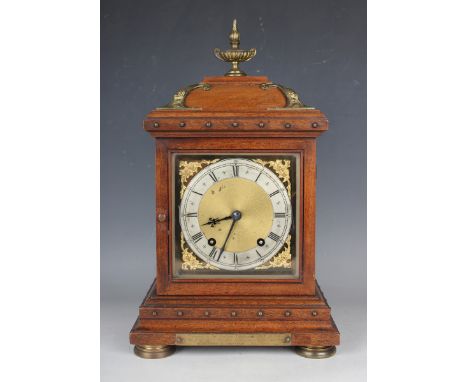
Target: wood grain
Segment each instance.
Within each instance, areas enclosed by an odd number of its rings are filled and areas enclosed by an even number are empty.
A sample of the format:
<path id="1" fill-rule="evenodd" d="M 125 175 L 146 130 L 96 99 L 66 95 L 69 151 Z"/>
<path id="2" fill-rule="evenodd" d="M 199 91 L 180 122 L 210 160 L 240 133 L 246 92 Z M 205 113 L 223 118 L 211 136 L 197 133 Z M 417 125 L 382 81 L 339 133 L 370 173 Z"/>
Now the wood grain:
<path id="1" fill-rule="evenodd" d="M 130 334 L 130 343 L 143 345 L 147 344 L 158 345 L 172 344 L 176 346 L 175 333 L 291 333 L 292 337 L 291 345 L 318 346 L 339 345 L 339 333 L 331 316 L 329 307 L 318 285 L 316 295 L 307 299 L 301 298 L 301 303 L 298 308 L 291 308 L 291 298 L 283 296 L 277 296 L 270 298 L 258 298 L 254 308 L 255 299 L 250 300 L 251 306 L 246 306 L 247 300 L 239 297 L 228 299 L 221 296 L 212 296 L 208 299 L 188 298 L 178 299 L 172 298 L 172 303 L 168 305 L 168 298 L 164 296 L 159 297 L 156 293 L 153 284 L 140 308 L 140 314 Z M 285 312 L 292 313 L 286 317 Z M 259 316 L 258 311 L 264 312 Z"/>
<path id="2" fill-rule="evenodd" d="M 264 89 L 259 85 L 269 82 L 267 77 L 247 77 L 207 77 L 202 81 L 210 85 L 210 90 L 194 89 L 185 99 L 186 109 L 155 109 L 146 116 L 143 127 L 155 140 L 155 162 L 156 278 L 139 309 L 139 316 L 130 334 L 130 343 L 144 345 L 176 345 L 176 333 L 291 333 L 290 346 L 318 346 L 339 345 L 340 336 L 332 317 L 330 308 L 315 279 L 315 248 L 316 138 L 328 129 L 328 119 L 319 109 L 285 108 L 287 100 L 282 91 L 274 87 Z M 216 278 L 181 279 L 173 277 L 172 264 L 173 239 L 172 222 L 175 217 L 172 183 L 177 169 L 173 168 L 173 155 L 190 153 L 237 153 L 262 154 L 266 153 L 297 154 L 300 162 L 300 174 L 298 230 L 298 276 L 293 279 L 270 279 L 258 277 L 254 279 Z M 163 215 L 167 219 L 157 219 Z"/>
<path id="3" fill-rule="evenodd" d="M 212 278 L 200 279 L 177 279 L 172 276 L 172 265 L 170 261 L 173 248 L 174 234 L 171 230 L 171 225 L 169 221 L 157 222 L 157 226 L 162 226 L 161 231 L 166 233 L 157 243 L 156 253 L 161 254 L 156 260 L 164 264 L 157 268 L 167 273 L 158 281 L 158 294 L 165 295 L 302 295 L 314 295 L 315 244 L 313 232 L 315 225 L 315 205 L 311 201 L 315 194 L 315 146 L 313 138 L 303 139 L 295 139 L 287 138 L 279 140 L 251 138 L 235 139 L 208 138 L 204 139 L 161 139 L 159 149 L 166 151 L 161 156 L 165 161 L 156 165 L 162 168 L 159 179 L 169 179 L 165 182 L 156 182 L 158 211 L 167 211 L 168 216 L 177 216 L 172 209 L 174 195 L 170 191 L 173 180 L 172 176 L 178 172 L 172 168 L 171 158 L 174 154 L 187 153 L 233 153 L 237 152 L 250 153 L 265 153 L 298 154 L 301 162 L 302 173 L 299 206 L 299 223 L 297 229 L 302 240 L 298 240 L 298 260 L 299 276 L 295 279 L 216 279 Z M 158 193 L 159 188 L 164 188 L 164 191 Z M 303 235 L 306 231 L 310 235 Z"/>

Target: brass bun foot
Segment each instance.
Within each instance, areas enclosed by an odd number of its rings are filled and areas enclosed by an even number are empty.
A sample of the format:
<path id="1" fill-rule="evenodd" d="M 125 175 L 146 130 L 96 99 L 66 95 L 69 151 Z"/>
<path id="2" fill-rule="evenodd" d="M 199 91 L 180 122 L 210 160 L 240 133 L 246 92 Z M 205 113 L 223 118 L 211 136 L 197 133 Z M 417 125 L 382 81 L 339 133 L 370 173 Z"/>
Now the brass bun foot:
<path id="1" fill-rule="evenodd" d="M 171 355 L 175 352 L 175 346 L 165 345 L 135 345 L 134 349 L 134 353 L 138 356 L 142 358 L 149 359 L 156 359 L 163 358 L 167 357 Z"/>
<path id="2" fill-rule="evenodd" d="M 333 356 L 336 352 L 336 347 L 334 346 L 321 346 L 311 347 L 305 346 L 301 346 L 295 348 L 296 353 L 301 356 L 308 358 L 316 359 L 320 359 L 327 358 Z"/>

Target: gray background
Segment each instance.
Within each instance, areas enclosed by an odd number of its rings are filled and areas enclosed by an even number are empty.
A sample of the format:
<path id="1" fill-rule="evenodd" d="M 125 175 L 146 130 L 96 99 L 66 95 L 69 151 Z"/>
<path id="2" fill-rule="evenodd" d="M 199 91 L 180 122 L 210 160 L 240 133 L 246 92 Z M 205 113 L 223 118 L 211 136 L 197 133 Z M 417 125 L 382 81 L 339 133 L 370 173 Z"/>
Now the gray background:
<path id="1" fill-rule="evenodd" d="M 325 381 L 363 381 L 366 377 L 366 111 L 366 5 L 364 0 L 280 1 L 233 0 L 229 1 L 115 1 L 102 0 L 101 5 L 101 92 L 102 96 L 101 177 L 101 372 L 103 381 L 146 381 L 164 378 L 173 381 L 252 381 L 316 380 Z M 286 348 L 181 349 L 175 356 L 161 360 L 143 360 L 134 356 L 127 335 L 137 315 L 137 308 L 155 274 L 154 195 L 153 141 L 142 129 L 142 119 L 152 108 L 167 103 L 178 88 L 201 81 L 205 75 L 222 75 L 228 67 L 212 55 L 213 47 L 228 48 L 228 36 L 233 18 L 237 18 L 241 37 L 241 48 L 257 47 L 257 56 L 242 67 L 250 75 L 267 75 L 271 80 L 295 89 L 306 104 L 320 108 L 330 119 L 330 130 L 318 139 L 317 225 L 317 277 L 332 308 L 332 313 L 341 332 L 342 343 L 335 357 L 325 360 L 310 360 L 297 356 Z"/>

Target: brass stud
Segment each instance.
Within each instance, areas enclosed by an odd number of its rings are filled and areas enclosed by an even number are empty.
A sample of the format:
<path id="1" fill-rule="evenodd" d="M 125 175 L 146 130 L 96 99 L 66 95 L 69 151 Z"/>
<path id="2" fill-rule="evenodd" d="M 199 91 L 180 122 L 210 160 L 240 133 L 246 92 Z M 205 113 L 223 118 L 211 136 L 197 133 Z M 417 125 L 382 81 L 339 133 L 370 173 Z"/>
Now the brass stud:
<path id="1" fill-rule="evenodd" d="M 236 317 L 237 316 L 237 312 L 233 311 L 232 310 L 231 315 L 232 317 Z"/>
<path id="2" fill-rule="evenodd" d="M 258 311 L 257 313 L 257 317 L 258 316 L 260 317 L 264 315 L 263 311 Z"/>
<path id="3" fill-rule="evenodd" d="M 238 127 L 239 125 L 239 123 L 238 122 L 234 122 L 230 125 L 233 127 Z"/>
<path id="4" fill-rule="evenodd" d="M 210 312 L 209 311 L 205 311 L 204 314 L 205 316 L 209 316 L 210 314 Z"/>
<path id="5" fill-rule="evenodd" d="M 313 128 L 318 128 L 319 127 L 319 123 L 315 122 L 313 122 L 312 125 Z"/>
<path id="6" fill-rule="evenodd" d="M 186 125 L 186 123 L 184 122 L 180 122 L 179 125 L 181 127 L 185 127 Z"/>
<path id="7" fill-rule="evenodd" d="M 283 127 L 287 128 L 291 128 L 293 126 L 289 123 L 287 123 L 283 125 L 285 126 Z"/>
<path id="8" fill-rule="evenodd" d="M 182 343 L 183 341 L 183 339 L 181 337 L 177 337 L 176 340 L 177 343 Z"/>
<path id="9" fill-rule="evenodd" d="M 177 311 L 177 316 L 183 316 L 183 312 L 181 311 Z"/>
<path id="10" fill-rule="evenodd" d="M 316 311 L 312 311 L 312 316 L 317 316 L 318 314 L 318 312 Z"/>
<path id="11" fill-rule="evenodd" d="M 166 214 L 162 213 L 158 214 L 158 221 L 160 222 L 164 222 L 166 219 Z"/>
<path id="12" fill-rule="evenodd" d="M 160 126 L 158 122 L 154 122 L 153 125 L 154 128 L 158 128 Z"/>
<path id="13" fill-rule="evenodd" d="M 157 311 L 153 311 L 152 314 L 153 316 L 157 316 L 158 314 L 158 312 Z"/>
<path id="14" fill-rule="evenodd" d="M 291 312 L 290 311 L 286 311 L 285 310 L 284 315 L 287 317 L 291 316 Z"/>
<path id="15" fill-rule="evenodd" d="M 210 127 L 212 127 L 212 123 L 208 121 L 208 122 L 205 123 L 205 126 L 209 128 Z"/>
<path id="16" fill-rule="evenodd" d="M 284 341 L 285 343 L 289 343 L 291 341 L 291 337 L 290 336 L 286 336 L 288 337 L 285 337 Z"/>
<path id="17" fill-rule="evenodd" d="M 265 127 L 265 123 L 263 122 L 259 122 L 258 125 L 258 127 L 262 128 Z"/>

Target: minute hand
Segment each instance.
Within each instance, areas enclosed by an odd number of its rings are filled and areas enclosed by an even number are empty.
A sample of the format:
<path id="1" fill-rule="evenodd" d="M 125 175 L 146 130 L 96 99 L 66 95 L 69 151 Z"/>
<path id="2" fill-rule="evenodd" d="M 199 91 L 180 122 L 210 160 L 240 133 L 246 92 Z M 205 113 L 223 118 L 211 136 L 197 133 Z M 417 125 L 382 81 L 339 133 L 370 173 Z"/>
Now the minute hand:
<path id="1" fill-rule="evenodd" d="M 241 219 L 241 212 L 236 210 L 231 214 L 232 220 L 232 222 L 230 228 L 223 245 L 220 250 L 218 257 L 219 258 L 224 251 L 226 244 L 228 240 L 233 229 L 235 222 Z"/>
<path id="2" fill-rule="evenodd" d="M 230 228 L 223 245 L 220 250 L 218 257 L 219 258 L 224 251 L 226 244 L 229 238 L 235 224 L 237 220 L 233 220 L 231 224 Z"/>

